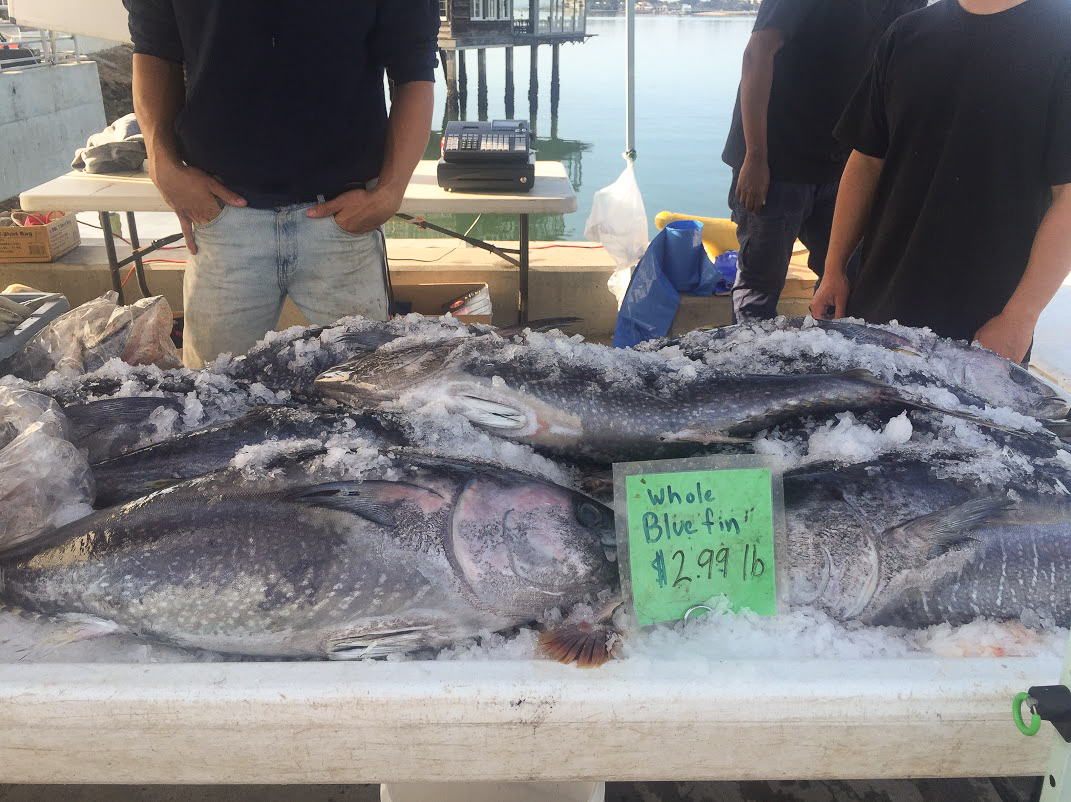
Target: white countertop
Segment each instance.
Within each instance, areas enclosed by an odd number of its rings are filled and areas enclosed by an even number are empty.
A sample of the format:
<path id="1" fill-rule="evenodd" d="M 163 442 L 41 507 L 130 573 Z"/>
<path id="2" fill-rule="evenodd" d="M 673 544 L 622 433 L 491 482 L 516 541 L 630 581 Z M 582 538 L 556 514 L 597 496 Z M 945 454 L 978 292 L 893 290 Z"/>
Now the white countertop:
<path id="1" fill-rule="evenodd" d="M 1030 739 L 1019 733 L 1012 720 L 1012 697 L 1031 686 L 1057 682 L 1061 665 L 1056 658 L 921 658 L 913 659 L 807 660 L 620 660 L 590 671 L 536 660 L 469 661 L 230 663 L 146 665 L 56 664 L 0 665 L 0 783 L 345 783 L 389 781 L 674 780 L 956 777 L 1037 775 L 1045 769 L 1056 732 L 1050 725 Z"/>
<path id="2" fill-rule="evenodd" d="M 535 183 L 529 193 L 472 193 L 448 192 L 437 185 L 435 160 L 424 160 L 419 163 L 406 191 L 400 211 L 409 214 L 451 213 L 520 214 L 562 214 L 577 211 L 577 202 L 575 193 L 561 162 L 535 161 Z M 145 172 L 103 175 L 73 171 L 20 194 L 20 205 L 23 210 L 133 212 L 166 212 L 171 211 Z"/>

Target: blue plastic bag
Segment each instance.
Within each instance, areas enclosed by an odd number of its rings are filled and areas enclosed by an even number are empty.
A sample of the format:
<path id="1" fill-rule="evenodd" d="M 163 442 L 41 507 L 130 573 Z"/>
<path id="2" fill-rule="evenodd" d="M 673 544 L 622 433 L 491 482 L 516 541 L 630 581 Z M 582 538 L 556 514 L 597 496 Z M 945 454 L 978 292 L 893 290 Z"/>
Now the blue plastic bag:
<path id="1" fill-rule="evenodd" d="M 702 244 L 702 223 L 692 220 L 672 221 L 655 237 L 634 270 L 618 316 L 613 339 L 613 347 L 628 347 L 645 340 L 666 336 L 679 307 L 681 294 L 704 296 L 729 293 L 736 273 L 736 251 L 730 251 L 720 255 L 715 262 L 711 262 Z"/>

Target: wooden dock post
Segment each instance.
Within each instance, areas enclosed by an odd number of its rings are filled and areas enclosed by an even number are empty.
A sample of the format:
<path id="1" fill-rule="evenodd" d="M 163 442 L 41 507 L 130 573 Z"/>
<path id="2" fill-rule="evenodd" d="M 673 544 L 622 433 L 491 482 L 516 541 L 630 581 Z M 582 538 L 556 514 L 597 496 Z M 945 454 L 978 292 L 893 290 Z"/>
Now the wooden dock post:
<path id="1" fill-rule="evenodd" d="M 513 119 L 514 115 L 514 72 L 513 47 L 505 47 L 505 95 L 504 99 L 505 109 L 505 115 L 507 119 Z"/>
<path id="2" fill-rule="evenodd" d="M 465 50 L 456 50 L 458 65 L 458 96 L 460 113 L 463 118 L 466 112 L 467 98 L 467 75 L 465 55 Z"/>
<path id="3" fill-rule="evenodd" d="M 531 44 L 531 49 L 530 70 L 529 103 L 530 113 L 530 129 L 534 132 L 537 115 L 538 101 L 538 44 Z"/>
<path id="4" fill-rule="evenodd" d="M 457 69 L 457 51 L 440 49 L 440 59 L 443 69 L 446 93 L 447 116 L 458 120 L 459 111 Z"/>
<path id="5" fill-rule="evenodd" d="M 551 81 L 550 95 L 552 115 L 556 113 L 560 92 L 559 63 L 560 65 L 560 44 L 556 43 L 552 45 L 552 58 Z"/>
<path id="6" fill-rule="evenodd" d="M 486 48 L 481 48 L 477 50 L 478 70 L 478 117 L 481 122 L 487 120 L 488 114 L 488 93 L 486 67 Z"/>

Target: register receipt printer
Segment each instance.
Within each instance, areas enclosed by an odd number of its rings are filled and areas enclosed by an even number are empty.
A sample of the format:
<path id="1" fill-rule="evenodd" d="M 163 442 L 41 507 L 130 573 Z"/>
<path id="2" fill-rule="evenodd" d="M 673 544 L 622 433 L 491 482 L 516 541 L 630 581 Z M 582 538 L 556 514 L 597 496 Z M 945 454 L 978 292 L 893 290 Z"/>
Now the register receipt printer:
<path id="1" fill-rule="evenodd" d="M 527 121 L 513 120 L 496 120 L 491 122 L 448 122 L 442 138 L 442 156 L 438 163 L 437 176 L 439 186 L 447 190 L 477 193 L 484 192 L 529 192 L 534 184 L 534 155 Z"/>

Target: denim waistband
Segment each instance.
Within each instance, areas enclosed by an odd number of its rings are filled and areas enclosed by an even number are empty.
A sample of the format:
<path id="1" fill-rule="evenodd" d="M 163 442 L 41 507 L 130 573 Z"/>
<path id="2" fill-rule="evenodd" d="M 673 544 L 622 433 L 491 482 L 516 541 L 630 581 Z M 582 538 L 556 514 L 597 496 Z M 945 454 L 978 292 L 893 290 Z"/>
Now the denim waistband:
<path id="1" fill-rule="evenodd" d="M 333 190 L 321 193 L 306 194 L 302 193 L 284 193 L 262 192 L 235 187 L 231 188 L 245 199 L 247 207 L 264 209 L 285 207 L 294 205 L 323 203 L 332 200 L 344 192 L 356 189 L 371 189 L 378 183 L 378 179 L 374 178 L 368 181 L 348 182 Z"/>

